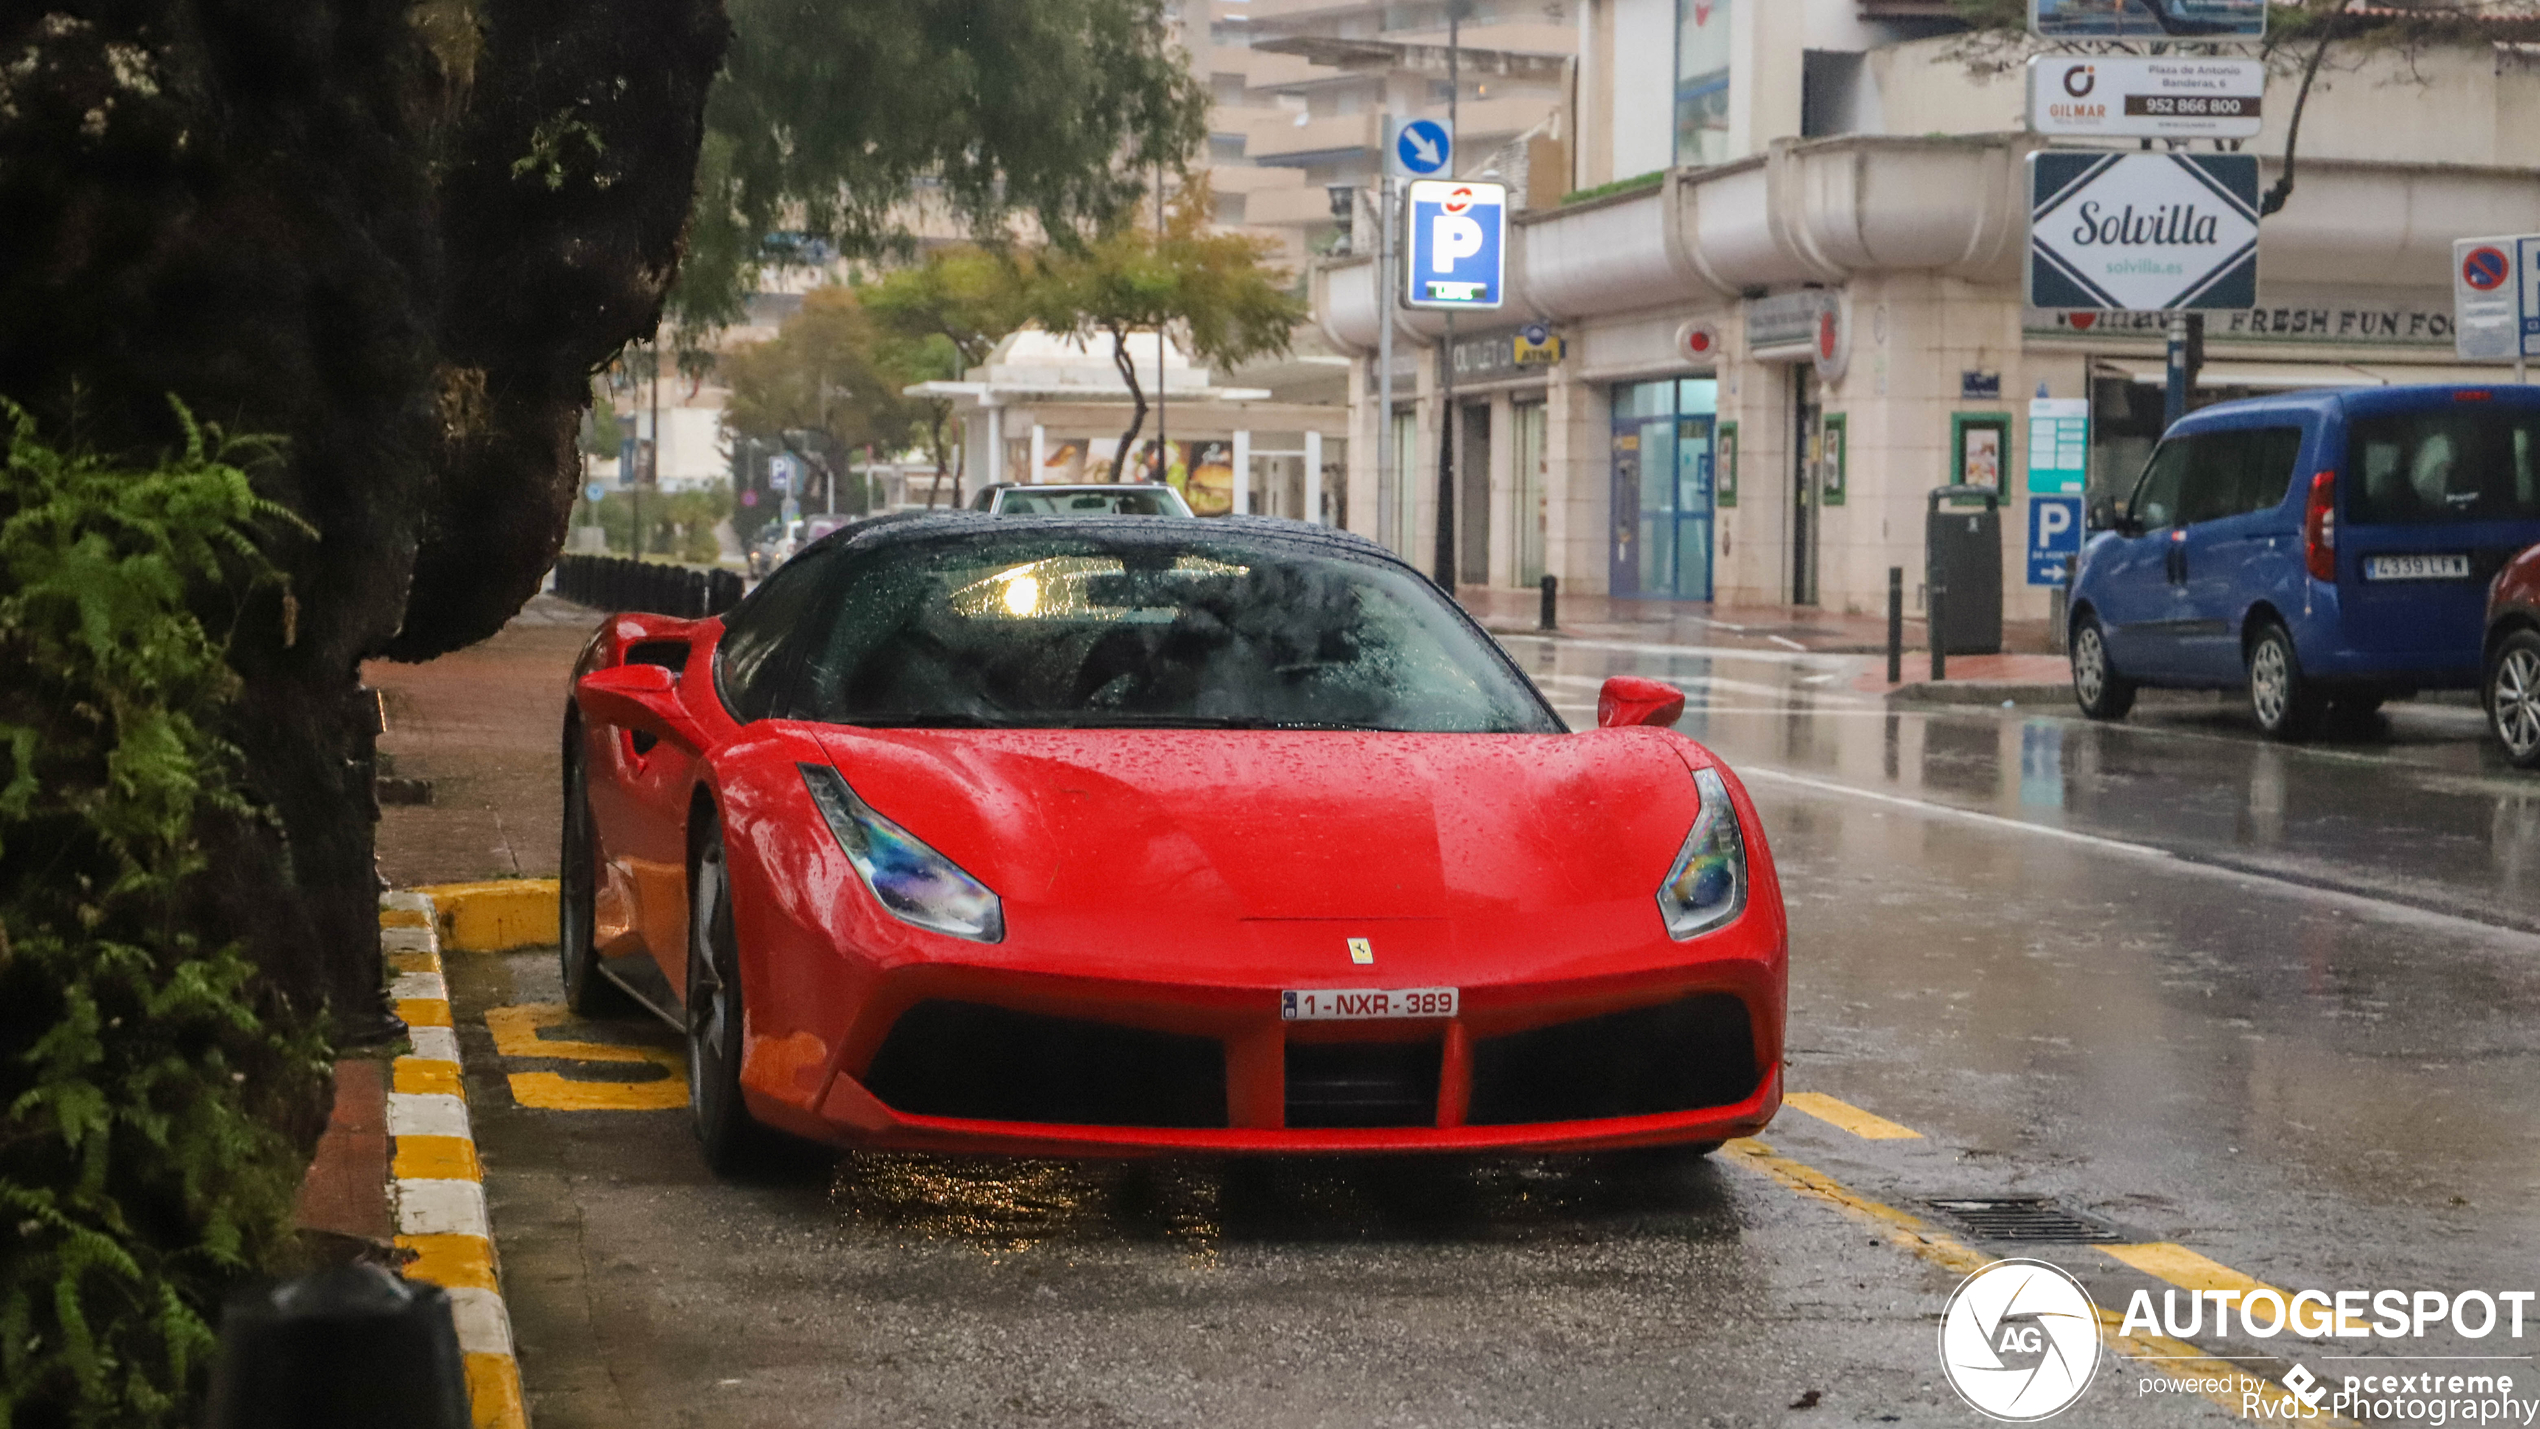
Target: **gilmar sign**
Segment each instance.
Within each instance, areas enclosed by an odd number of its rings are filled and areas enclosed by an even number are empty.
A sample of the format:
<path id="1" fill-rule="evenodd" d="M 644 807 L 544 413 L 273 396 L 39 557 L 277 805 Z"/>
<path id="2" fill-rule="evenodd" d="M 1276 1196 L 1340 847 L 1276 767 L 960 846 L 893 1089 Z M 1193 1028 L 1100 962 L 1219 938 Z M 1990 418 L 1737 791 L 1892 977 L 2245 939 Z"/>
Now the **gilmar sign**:
<path id="1" fill-rule="evenodd" d="M 2027 300 L 2032 307 L 2068 310 L 2169 311 L 2185 309 L 2247 309 L 2257 305 L 2258 163 L 2256 156 L 2039 151 L 2029 156 L 2031 210 Z"/>
<path id="2" fill-rule="evenodd" d="M 2029 62 L 2029 128 L 2044 136 L 2093 138 L 2253 138 L 2260 133 L 2265 66 L 2257 60 L 2079 55 L 2034 56 Z"/>

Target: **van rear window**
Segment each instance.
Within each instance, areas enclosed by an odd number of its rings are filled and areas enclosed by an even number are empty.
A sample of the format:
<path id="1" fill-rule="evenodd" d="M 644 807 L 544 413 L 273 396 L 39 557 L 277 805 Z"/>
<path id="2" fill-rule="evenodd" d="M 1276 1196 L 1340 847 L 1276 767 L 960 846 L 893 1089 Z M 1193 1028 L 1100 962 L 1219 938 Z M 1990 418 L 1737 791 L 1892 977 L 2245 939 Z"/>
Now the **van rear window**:
<path id="1" fill-rule="evenodd" d="M 2540 520 L 2540 413 L 2484 406 L 2455 405 L 2417 412 L 2364 418 L 2352 423 L 2348 443 L 2349 520 L 2365 525 L 2410 525 L 2507 520 Z"/>

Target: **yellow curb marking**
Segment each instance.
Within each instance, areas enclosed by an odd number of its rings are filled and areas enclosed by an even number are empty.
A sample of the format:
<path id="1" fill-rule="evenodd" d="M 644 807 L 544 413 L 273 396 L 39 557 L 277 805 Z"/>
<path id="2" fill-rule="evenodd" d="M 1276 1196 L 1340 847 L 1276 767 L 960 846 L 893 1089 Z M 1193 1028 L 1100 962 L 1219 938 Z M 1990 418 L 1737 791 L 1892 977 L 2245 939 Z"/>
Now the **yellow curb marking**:
<path id="1" fill-rule="evenodd" d="M 1960 1274 L 1970 1274 L 1994 1260 L 1933 1228 L 1911 1214 L 1860 1195 L 1821 1172 L 1775 1153 L 1761 1140 L 1746 1138 L 1728 1142 L 1721 1153 L 1726 1161 L 1758 1171 L 1794 1191 L 1835 1206 L 1869 1223 L 1891 1242 L 1929 1262 Z M 2233 1381 L 2242 1377 L 2257 1381 L 2262 1403 L 2271 1406 L 2300 1403 L 2280 1385 L 2187 1343 L 2157 1335 L 2124 1335 L 2122 1313 L 2098 1307 L 2102 1339 L 2118 1354 L 2152 1362 L 2146 1367 L 2174 1377 Z M 2243 1405 L 2236 1395 L 2217 1392 L 2205 1396 L 2237 1414 Z M 2307 1417 L 2305 1423 L 2343 1426 L 2352 1422 L 2327 1415 Z"/>
<path id="2" fill-rule="evenodd" d="M 439 957 L 431 951 L 390 952 L 387 956 L 388 965 L 392 972 L 399 974 L 440 974 L 443 970 Z"/>
<path id="3" fill-rule="evenodd" d="M 551 1072 L 512 1073 L 509 1078 L 513 1096 L 521 1105 L 544 1109 L 572 1111 L 618 1110 L 641 1111 L 685 1108 L 690 1100 L 684 1069 L 678 1075 L 647 1083 L 586 1082 L 570 1080 Z"/>
<path id="4" fill-rule="evenodd" d="M 526 1429 L 527 1421 L 517 1361 L 510 1355 L 469 1353 L 464 1356 L 465 1374 L 470 1396 L 474 1429 Z"/>
<path id="5" fill-rule="evenodd" d="M 393 1091 L 411 1094 L 439 1094 L 465 1097 L 458 1063 L 413 1057 L 400 1057 L 393 1063 Z"/>
<path id="6" fill-rule="evenodd" d="M 453 1027 L 449 1003 L 442 998 L 418 999 L 400 999 L 396 1004 L 397 1015 L 410 1027 Z"/>
<path id="7" fill-rule="evenodd" d="M 403 1235 L 396 1237 L 396 1245 L 414 1254 L 404 1271 L 405 1277 L 453 1289 L 470 1288 L 498 1291 L 490 1242 L 483 1237 L 455 1234 Z"/>
<path id="8" fill-rule="evenodd" d="M 1920 1133 L 1822 1093 L 1798 1092 L 1784 1095 L 1784 1104 L 1862 1138 L 1875 1140 L 1922 1139 Z"/>
<path id="9" fill-rule="evenodd" d="M 539 1037 L 538 1030 L 571 1021 L 571 1012 L 562 1004 L 529 1004 L 488 1009 L 484 1017 L 500 1054 L 509 1057 L 548 1058 L 590 1061 L 629 1062 L 659 1061 L 668 1049 Z"/>
<path id="10" fill-rule="evenodd" d="M 392 1177 L 396 1179 L 453 1179 L 482 1180 L 482 1167 L 471 1138 L 447 1136 L 403 1135 L 396 1138 Z"/>
<path id="11" fill-rule="evenodd" d="M 567 1111 L 622 1110 L 636 1111 L 673 1109 L 687 1105 L 686 1058 L 676 1049 L 542 1038 L 538 1030 L 569 1021 L 571 1014 L 562 1004 L 532 1004 L 489 1009 L 484 1018 L 500 1053 L 508 1057 L 615 1063 L 647 1063 L 661 1067 L 668 1075 L 645 1083 L 571 1080 L 551 1071 L 513 1072 L 508 1079 L 515 1100 L 524 1106 Z"/>
<path id="12" fill-rule="evenodd" d="M 414 890 L 430 897 L 437 912 L 440 944 L 445 952 L 496 952 L 557 941 L 558 883 L 551 879 L 522 879 L 439 885 Z"/>
<path id="13" fill-rule="evenodd" d="M 382 929 L 410 927 L 430 927 L 430 920 L 420 909 L 382 909 L 379 914 L 379 925 Z"/>

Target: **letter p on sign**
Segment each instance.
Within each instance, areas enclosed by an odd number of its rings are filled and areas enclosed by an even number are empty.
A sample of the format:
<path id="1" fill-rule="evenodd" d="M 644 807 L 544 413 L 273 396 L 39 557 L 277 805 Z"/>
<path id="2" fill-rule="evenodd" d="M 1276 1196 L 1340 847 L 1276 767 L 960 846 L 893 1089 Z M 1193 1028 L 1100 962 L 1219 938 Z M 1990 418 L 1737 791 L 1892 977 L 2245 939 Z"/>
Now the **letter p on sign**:
<path id="1" fill-rule="evenodd" d="M 1464 214 L 1439 214 L 1434 221 L 1432 249 L 1432 268 L 1439 273 L 1453 272 L 1458 262 L 1481 253 L 1485 238 L 1481 224 L 1472 216 Z"/>

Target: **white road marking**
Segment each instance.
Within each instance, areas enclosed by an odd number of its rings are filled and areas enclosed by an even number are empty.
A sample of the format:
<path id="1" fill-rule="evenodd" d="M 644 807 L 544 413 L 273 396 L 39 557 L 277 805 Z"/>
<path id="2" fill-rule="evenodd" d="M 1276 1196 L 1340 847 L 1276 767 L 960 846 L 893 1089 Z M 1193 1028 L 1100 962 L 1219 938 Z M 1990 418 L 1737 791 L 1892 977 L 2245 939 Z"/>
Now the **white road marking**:
<path id="1" fill-rule="evenodd" d="M 392 982 L 390 995 L 393 1000 L 426 999 L 446 1001 L 448 996 L 445 980 L 437 973 L 404 973 L 396 976 Z"/>
<path id="2" fill-rule="evenodd" d="M 471 1136 L 465 1101 L 456 1095 L 391 1092 L 388 1096 L 388 1131 L 391 1136 L 444 1136 L 467 1137 Z"/>
<path id="3" fill-rule="evenodd" d="M 475 1180 L 401 1178 L 396 1182 L 398 1229 L 400 1235 L 467 1235 L 491 1238 L 483 1187 Z"/>
<path id="4" fill-rule="evenodd" d="M 499 1292 L 479 1287 L 450 1287 L 445 1290 L 452 1303 L 452 1313 L 461 1352 L 510 1355 L 514 1352 L 506 1307 Z"/>
<path id="5" fill-rule="evenodd" d="M 1808 664 L 1823 667 L 1845 668 L 1860 657 L 1802 652 L 1591 639 L 1560 639 L 1540 635 L 1510 634 L 1496 636 L 1500 641 L 1550 643 L 1567 650 L 1597 650 L 1671 657 L 1745 661 L 1776 664 Z"/>
<path id="6" fill-rule="evenodd" d="M 446 1027 L 419 1027 L 409 1029 L 409 1037 L 414 1050 L 413 1055 L 418 1059 L 456 1063 L 461 1061 L 454 1030 Z"/>
<path id="7" fill-rule="evenodd" d="M 1788 649 L 1795 651 L 1805 651 L 1809 648 L 1796 641 L 1777 635 L 1767 635 L 1765 638 Z"/>
<path id="8" fill-rule="evenodd" d="M 2422 924 L 2492 940 L 2502 937 L 2524 945 L 2540 945 L 2540 937 L 2492 923 L 2237 868 L 2203 862 L 2162 848 L 1855 786 L 1770 767 L 1733 762 L 1731 766 L 1745 780 L 1793 785 L 1827 796 L 1857 799 L 1983 825 L 2025 837 L 2050 838 L 2155 862 L 2165 867 L 2229 881 L 2245 888 L 2263 888 L 2398 922 Z"/>

